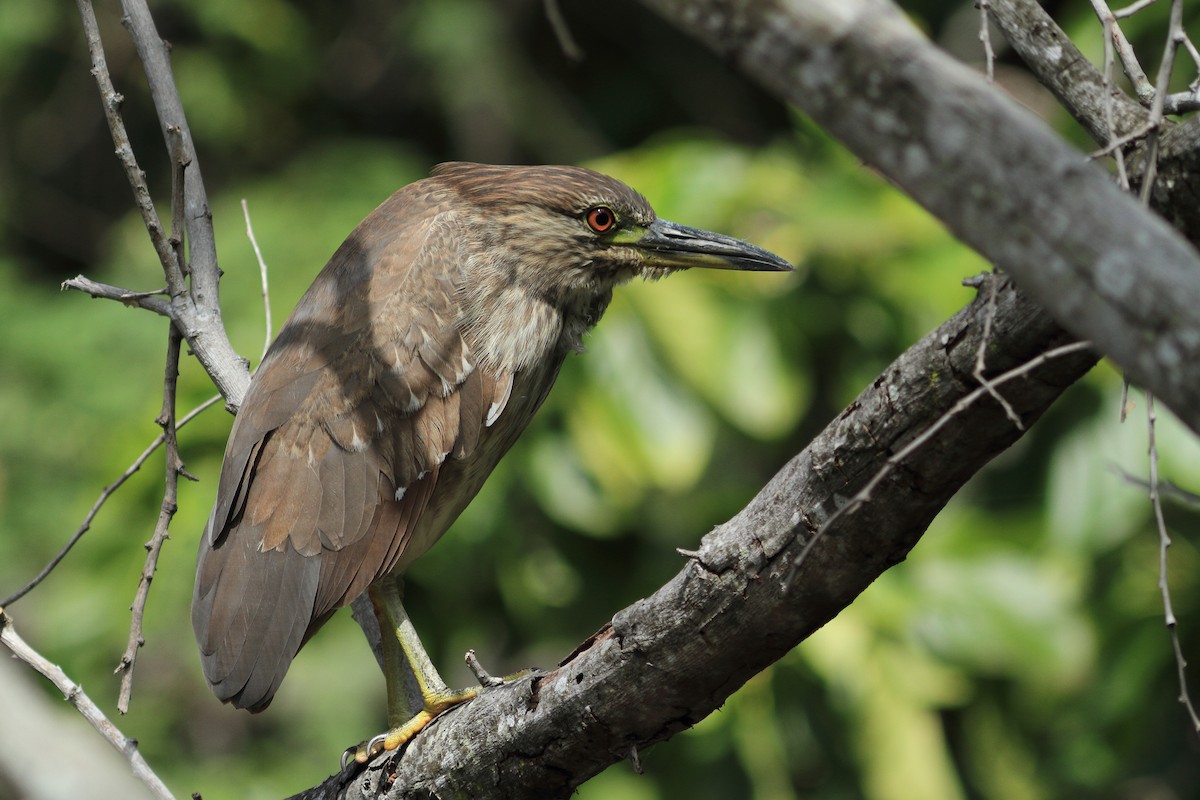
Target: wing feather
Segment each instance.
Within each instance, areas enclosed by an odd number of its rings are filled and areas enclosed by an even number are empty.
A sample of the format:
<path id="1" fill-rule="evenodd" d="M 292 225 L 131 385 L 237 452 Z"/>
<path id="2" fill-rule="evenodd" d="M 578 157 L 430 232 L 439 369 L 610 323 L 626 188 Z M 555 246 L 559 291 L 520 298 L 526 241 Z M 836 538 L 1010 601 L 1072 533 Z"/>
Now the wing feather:
<path id="1" fill-rule="evenodd" d="M 371 214 L 334 255 L 288 321 L 256 375 L 231 432 L 209 529 L 200 546 L 192 618 L 207 678 L 219 698 L 255 711 L 267 707 L 299 648 L 338 606 L 347 604 L 401 560 L 421 522 L 448 454 L 465 459 L 479 446 L 481 430 L 501 413 L 512 389 L 511 375 L 491 375 L 473 365 L 455 319 L 453 287 L 462 281 L 461 263 L 455 254 L 451 217 L 443 213 L 435 196 L 415 196 L 411 185 Z M 423 534 L 422 547 L 442 533 L 437 530 Z M 438 261 L 431 259 L 430 243 L 437 245 Z"/>

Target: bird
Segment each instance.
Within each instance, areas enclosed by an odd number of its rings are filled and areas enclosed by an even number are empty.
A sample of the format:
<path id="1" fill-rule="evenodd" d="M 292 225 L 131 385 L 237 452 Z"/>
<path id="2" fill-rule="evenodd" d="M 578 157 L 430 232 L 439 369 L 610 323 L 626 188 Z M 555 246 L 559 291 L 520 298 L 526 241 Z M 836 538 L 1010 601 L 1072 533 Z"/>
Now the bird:
<path id="1" fill-rule="evenodd" d="M 335 252 L 296 306 L 256 370 L 227 440 L 214 504 L 199 545 L 191 618 L 206 681 L 219 700 L 256 713 L 269 706 L 299 650 L 337 610 L 365 594 L 380 624 L 389 730 L 354 749 L 357 760 L 401 746 L 444 710 L 474 697 L 477 689 L 452 690 L 439 678 L 402 606 L 402 574 L 450 528 L 542 405 L 567 355 L 582 350 L 582 337 L 602 316 L 616 286 L 636 277 L 652 280 L 692 267 L 777 272 L 793 269 L 784 259 L 745 241 L 659 219 L 645 197 L 615 178 L 578 166 L 499 166 L 450 161 L 399 190 L 366 217 Z M 408 699 L 403 685 L 415 677 L 420 699 Z"/>

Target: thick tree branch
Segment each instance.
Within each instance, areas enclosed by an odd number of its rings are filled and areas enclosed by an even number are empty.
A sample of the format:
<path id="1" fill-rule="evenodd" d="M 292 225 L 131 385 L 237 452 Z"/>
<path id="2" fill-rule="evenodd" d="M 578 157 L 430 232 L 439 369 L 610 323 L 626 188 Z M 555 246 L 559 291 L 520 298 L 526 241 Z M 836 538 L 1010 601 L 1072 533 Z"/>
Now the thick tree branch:
<path id="1" fill-rule="evenodd" d="M 1200 432 L 1200 262 L 1195 251 L 1160 219 L 1117 188 L 1106 173 L 972 71 L 937 50 L 887 0 L 814 0 L 799 4 L 773 0 L 645 0 L 651 6 L 734 61 L 769 90 L 798 106 L 916 199 L 994 264 L 1008 271 L 1065 326 L 1121 365 L 1132 379 L 1152 389 L 1192 430 Z"/>
<path id="2" fill-rule="evenodd" d="M 302 798 L 431 797 L 522 798 L 563 797 L 604 767 L 698 722 L 745 682 L 835 616 L 888 567 L 904 559 L 938 511 L 973 473 L 1022 434 L 987 392 L 873 488 L 872 499 L 831 525 L 784 588 L 805 541 L 874 477 L 894 453 L 931 426 L 978 386 L 972 375 L 988 314 L 988 298 L 981 297 L 904 354 L 769 483 L 741 514 L 705 537 L 697 554 L 660 591 L 622 611 L 555 669 L 481 694 L 478 699 L 441 717 L 400 754 L 383 755 L 360 773 L 335 776 Z M 1008 283 L 996 294 L 988 373 L 993 376 L 1072 340 L 1068 334 Z M 999 389 L 1025 422 L 1032 423 L 1065 387 L 1088 370 L 1096 358 L 1087 352 L 1070 354 Z"/>
<path id="3" fill-rule="evenodd" d="M 1150 114 L 1115 89 L 1106 91 L 1102 73 L 1091 65 L 1057 25 L 1034 0 L 991 0 L 992 16 L 1016 51 L 1039 80 L 1051 90 L 1078 122 L 1086 128 L 1098 144 L 1106 145 L 1110 139 L 1106 118 L 1107 98 L 1112 96 L 1113 130 L 1120 137 L 1145 129 Z M 1200 243 L 1200 118 L 1192 117 L 1180 123 L 1167 126 L 1160 139 L 1158 158 L 1158 178 L 1151 191 L 1150 206 L 1194 244 Z"/>
<path id="4" fill-rule="evenodd" d="M 1125 136 L 1144 127 L 1149 115 L 1141 106 L 1107 83 L 1102 72 L 1092 65 L 1066 34 L 1035 0 L 990 0 L 992 17 L 1014 49 L 1038 79 L 1088 132 L 1099 145 L 1108 146 L 1113 132 L 1118 136 Z M 1111 129 L 1108 118 L 1111 109 Z"/>

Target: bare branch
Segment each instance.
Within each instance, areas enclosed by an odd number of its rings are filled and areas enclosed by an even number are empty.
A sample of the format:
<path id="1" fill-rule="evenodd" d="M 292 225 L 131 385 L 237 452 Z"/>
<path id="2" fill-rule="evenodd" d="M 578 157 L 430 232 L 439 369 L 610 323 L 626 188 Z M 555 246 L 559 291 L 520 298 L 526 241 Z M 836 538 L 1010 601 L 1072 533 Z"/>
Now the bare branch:
<path id="1" fill-rule="evenodd" d="M 183 297 L 188 291 L 186 276 L 188 271 L 185 247 L 184 202 L 184 187 L 186 183 L 186 169 L 190 163 L 184 154 L 182 143 L 182 134 L 178 126 L 171 126 L 167 129 L 172 171 L 172 228 L 169 240 L 175 257 L 170 262 L 163 265 L 166 276 L 169 293 L 173 299 Z"/>
<path id="2" fill-rule="evenodd" d="M 77 0 L 107 121 L 137 203 L 167 279 L 171 299 L 169 304 L 148 300 L 135 304 L 171 318 L 226 400 L 229 409 L 237 409 L 249 383 L 247 364 L 232 348 L 222 324 L 217 287 L 220 276 L 207 198 L 189 131 L 167 59 L 167 47 L 157 33 L 144 0 L 124 0 L 125 20 L 144 66 L 174 170 L 185 167 L 172 212 L 186 233 L 191 263 L 190 270 L 184 264 L 181 235 L 175 246 L 164 234 L 143 175 L 134 158 L 120 113 L 121 96 L 115 91 L 108 70 L 91 0 Z M 78 278 L 63 285 L 103 297 L 128 301 L 128 297 L 113 291 L 94 291 L 100 284 L 87 285 L 86 279 Z M 190 275 L 190 284 L 184 289 L 183 275 Z"/>
<path id="3" fill-rule="evenodd" d="M 1156 433 L 1156 416 L 1153 393 L 1146 392 L 1147 412 L 1149 471 L 1149 494 L 1152 505 L 1159 538 L 1159 572 L 1158 585 L 1161 592 L 1165 623 L 1170 636 L 1176 667 L 1179 689 L 1178 700 L 1185 708 L 1194 730 L 1200 733 L 1200 719 L 1189 693 L 1186 676 L 1187 663 L 1183 653 L 1172 603 L 1168 578 L 1168 550 L 1171 545 L 1171 539 L 1167 529 L 1159 491 L 1158 460 Z"/>
<path id="4" fill-rule="evenodd" d="M 992 19 L 1003 32 L 1009 42 L 1043 85 L 1047 87 L 1098 144 L 1110 145 L 1113 130 L 1121 137 L 1144 127 L 1147 116 L 1146 110 L 1113 87 L 1110 80 L 1093 66 L 1036 0 L 990 0 Z"/>
<path id="5" fill-rule="evenodd" d="M 260 361 L 265 356 L 273 337 L 273 327 L 269 293 L 268 270 L 254 233 L 248 208 L 247 200 L 243 197 L 241 204 L 246 225 L 246 233 L 255 254 L 260 273 L 261 285 L 261 292 L 263 301 L 265 328 L 263 351 L 260 356 Z"/>
<path id="6" fill-rule="evenodd" d="M 142 626 L 145 608 L 161 548 L 169 536 L 169 527 L 177 508 L 178 476 L 185 473 L 179 453 L 176 435 L 177 428 L 175 420 L 176 392 L 181 337 L 175 326 L 168 328 L 168 344 L 165 370 L 162 410 L 156 422 L 163 428 L 163 440 L 166 445 L 165 472 L 165 487 L 158 520 L 153 534 L 146 546 L 147 554 L 131 610 L 131 625 L 127 646 L 114 672 L 122 676 L 117 708 L 121 714 L 127 714 L 131 697 L 134 667 L 138 650 L 144 643 Z"/>
<path id="7" fill-rule="evenodd" d="M 1180 502 L 1193 507 L 1200 507 L 1200 494 L 1183 488 L 1167 480 L 1160 478 L 1157 483 L 1158 492 L 1160 496 L 1173 498 Z M 1142 489 L 1148 492 L 1151 485 L 1149 481 L 1141 479 L 1114 465 L 1113 471 L 1124 482 Z"/>
<path id="8" fill-rule="evenodd" d="M 0 642 L 10 649 L 16 657 L 46 677 L 102 736 L 129 761 L 133 773 L 159 800 L 173 800 L 173 796 L 166 786 L 145 761 L 138 750 L 136 740 L 124 736 L 120 731 L 85 693 L 81 687 L 70 679 L 62 669 L 44 658 L 18 635 L 4 609 L 0 606 Z"/>
<path id="9" fill-rule="evenodd" d="M 988 348 L 992 343 L 991 334 L 996 308 L 996 294 L 999 281 L 994 274 L 987 282 L 988 288 L 988 301 L 984 319 L 984 330 L 977 350 L 973 373 L 975 379 L 992 397 L 1004 410 L 1006 415 L 1019 430 L 1024 430 L 1024 424 L 1017 413 L 999 391 L 995 383 L 986 376 L 986 356 Z"/>
<path id="10" fill-rule="evenodd" d="M 544 0 L 544 11 L 561 49 L 568 60 L 574 63 L 581 62 L 584 58 L 585 54 L 574 38 L 563 16 L 557 0 Z"/>
<path id="11" fill-rule="evenodd" d="M 989 301 L 983 295 L 913 347 L 885 371 L 736 517 L 707 534 L 686 566 L 657 592 L 622 611 L 551 671 L 482 690 L 479 697 L 444 714 L 401 752 L 382 755 L 361 771 L 348 770 L 296 798 L 333 798 L 462 796 L 511 799 L 569 797 L 574 787 L 606 765 L 671 736 L 703 718 L 747 680 L 829 620 L 888 567 L 902 560 L 940 509 L 970 475 L 1021 435 L 995 404 L 975 402 L 873 489 L 874 502 L 834 521 L 796 573 L 785 595 L 782 584 L 809 538 L 917 432 L 925 430 L 968 395 L 987 395 L 969 381 Z M 997 291 L 991 368 L 1004 373 L 1018 367 L 1022 373 L 1005 384 L 1008 401 L 1030 424 L 1066 386 L 1089 369 L 1095 358 L 1008 283 Z"/>
<path id="12" fill-rule="evenodd" d="M 1115 19 L 1123 19 L 1129 17 L 1150 6 L 1157 2 L 1157 0 L 1136 0 L 1138 1 L 1114 12 Z"/>
<path id="13" fill-rule="evenodd" d="M 1052 360 L 1091 350 L 1090 342 L 1083 341 L 1062 345 L 1040 354 L 979 387 L 960 399 L 938 419 L 904 447 L 888 458 L 879 470 L 850 500 L 836 510 L 809 540 L 793 565 L 794 570 L 798 570 L 810 551 L 830 528 L 844 516 L 855 513 L 865 504 L 871 501 L 874 490 L 898 467 L 931 441 L 937 433 L 981 398 L 988 394 L 998 398 L 997 387 L 1039 368 Z M 1006 416 L 1016 415 L 1011 405 L 1000 397 Z M 1018 418 L 1015 427 L 1023 432 L 1026 426 Z"/>
<path id="14" fill-rule="evenodd" d="M 87 294 L 94 298 L 100 298 L 116 300 L 128 306 L 145 309 L 168 318 L 172 318 L 172 311 L 170 303 L 159 296 L 167 294 L 167 289 L 138 292 L 94 281 L 82 275 L 64 281 L 61 285 L 62 290 L 73 289 Z"/>
<path id="15" fill-rule="evenodd" d="M 0 607 L 10 606 L 40 584 L 55 568 L 89 529 L 97 514 L 109 498 L 130 478 L 137 473 L 145 462 L 164 442 L 165 435 L 159 435 L 135 459 L 118 478 L 103 488 L 79 527 L 49 563 L 30 581 L 23 587 L 7 597 L 0 599 Z M 175 430 L 181 429 L 202 412 L 221 400 L 221 395 L 214 395 L 179 420 Z"/>
<path id="16" fill-rule="evenodd" d="M 134 155 L 120 111 L 124 98 L 115 90 L 108 68 L 99 32 L 99 28 L 91 0 L 76 0 L 84 28 L 85 36 L 92 64 L 92 74 L 97 81 L 107 122 L 116 148 L 116 154 L 124 169 L 134 195 L 135 204 L 140 212 L 159 260 L 165 267 L 174 262 L 175 254 L 165 235 L 146 182 L 145 174 L 140 168 Z"/>
<path id="17" fill-rule="evenodd" d="M 218 294 L 219 269 L 210 211 L 199 162 L 169 60 L 169 45 L 160 37 L 145 0 L 122 0 L 123 22 L 130 34 L 145 72 L 149 89 L 158 117 L 168 152 L 178 161 L 187 165 L 187 179 L 184 184 L 182 212 L 189 244 L 193 299 L 198 306 L 207 309 L 219 309 Z"/>
<path id="18" fill-rule="evenodd" d="M 989 83 L 994 83 L 994 69 L 995 55 L 991 40 L 989 15 L 990 7 L 990 0 L 977 0 L 976 4 L 980 13 L 980 29 L 978 37 L 984 50 L 986 66 L 986 76 Z"/>
<path id="19" fill-rule="evenodd" d="M 1139 62 L 1131 44 L 1125 36 L 1116 17 L 1103 0 L 1090 0 L 1095 13 L 1104 26 L 1106 42 L 1106 50 L 1110 45 L 1115 46 L 1125 72 L 1130 81 L 1139 100 L 1148 109 L 1155 99 L 1155 91 Z"/>

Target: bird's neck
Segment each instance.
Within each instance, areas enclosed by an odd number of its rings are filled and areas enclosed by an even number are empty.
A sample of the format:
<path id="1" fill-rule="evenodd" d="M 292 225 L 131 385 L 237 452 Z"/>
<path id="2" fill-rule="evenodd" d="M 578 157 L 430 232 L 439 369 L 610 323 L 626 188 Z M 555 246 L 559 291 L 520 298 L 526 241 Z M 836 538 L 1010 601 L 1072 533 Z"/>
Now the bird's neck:
<path id="1" fill-rule="evenodd" d="M 490 291 L 474 291 L 463 305 L 462 329 L 471 351 L 484 354 L 484 360 L 494 367 L 510 371 L 519 371 L 548 360 L 560 362 L 568 352 L 583 350 L 582 336 L 598 321 L 610 301 L 612 290 L 580 289 L 549 296 L 517 281 Z"/>

